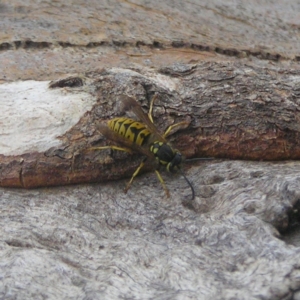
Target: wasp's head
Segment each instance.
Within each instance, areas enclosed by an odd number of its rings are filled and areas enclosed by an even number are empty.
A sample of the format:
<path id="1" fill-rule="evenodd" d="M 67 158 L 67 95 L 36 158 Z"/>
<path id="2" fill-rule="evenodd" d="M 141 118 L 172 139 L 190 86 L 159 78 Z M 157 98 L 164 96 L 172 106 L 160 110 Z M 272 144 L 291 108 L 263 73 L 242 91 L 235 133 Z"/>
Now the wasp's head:
<path id="1" fill-rule="evenodd" d="M 170 172 L 176 172 L 180 167 L 182 161 L 182 157 L 181 153 L 175 150 L 174 153 L 173 159 L 167 164 L 166 169 Z"/>
<path id="2" fill-rule="evenodd" d="M 151 146 L 151 150 L 160 164 L 166 167 L 167 171 L 172 172 L 176 172 L 180 167 L 180 165 L 182 161 L 182 157 L 181 153 L 177 150 L 174 150 L 169 144 L 160 142 L 154 142 Z"/>
<path id="3" fill-rule="evenodd" d="M 183 158 L 181 154 L 178 150 L 174 150 L 169 144 L 157 141 L 156 141 L 151 144 L 150 149 L 150 150 L 154 155 L 159 164 L 165 166 L 167 170 L 167 171 L 171 172 L 175 173 L 173 172 L 179 171 L 185 179 L 192 191 L 192 200 L 193 200 L 195 196 L 195 192 L 192 184 L 185 175 L 181 169 L 180 166 L 182 162 Z"/>

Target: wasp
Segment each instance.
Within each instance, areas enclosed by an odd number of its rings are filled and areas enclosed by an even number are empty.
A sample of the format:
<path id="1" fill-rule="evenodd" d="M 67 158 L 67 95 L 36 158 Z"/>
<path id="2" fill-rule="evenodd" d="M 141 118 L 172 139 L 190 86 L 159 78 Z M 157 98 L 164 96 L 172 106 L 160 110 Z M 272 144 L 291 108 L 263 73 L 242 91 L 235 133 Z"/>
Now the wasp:
<path id="1" fill-rule="evenodd" d="M 116 143 L 116 145 L 112 145 L 99 147 L 93 147 L 88 150 L 99 150 L 110 149 L 128 152 L 130 153 L 137 152 L 144 155 L 145 157 L 133 174 L 125 189 L 125 193 L 128 191 L 133 181 L 145 164 L 145 162 L 149 159 L 156 162 L 155 172 L 167 196 L 170 197 L 169 191 L 159 171 L 162 166 L 170 173 L 180 172 L 188 184 L 191 190 L 193 200 L 195 196 L 195 192 L 192 184 L 182 171 L 181 166 L 183 160 L 183 156 L 179 151 L 175 149 L 167 142 L 166 137 L 175 129 L 173 128 L 189 124 L 186 122 L 182 122 L 174 124 L 168 127 L 166 131 L 161 135 L 154 124 L 152 114 L 154 101 L 157 97 L 157 93 L 151 100 L 148 115 L 144 112 L 139 102 L 138 102 L 133 98 L 126 95 L 123 96 L 123 107 L 124 111 L 132 111 L 139 121 L 124 117 L 118 117 L 110 120 L 105 124 L 99 124 L 98 129 L 107 139 Z"/>

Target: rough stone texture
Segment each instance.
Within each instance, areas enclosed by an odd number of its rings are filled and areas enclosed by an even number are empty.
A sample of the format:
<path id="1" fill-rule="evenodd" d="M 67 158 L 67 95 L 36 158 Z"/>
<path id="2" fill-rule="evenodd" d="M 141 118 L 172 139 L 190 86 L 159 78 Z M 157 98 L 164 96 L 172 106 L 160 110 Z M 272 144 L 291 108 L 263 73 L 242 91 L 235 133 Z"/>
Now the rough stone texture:
<path id="1" fill-rule="evenodd" d="M 185 171 L 196 187 L 196 199 L 189 202 L 190 190 L 181 176 L 166 176 L 166 183 L 171 192 L 171 199 L 165 199 L 163 191 L 153 173 L 147 173 L 138 177 L 126 196 L 123 191 L 126 181 L 114 181 L 104 184 L 69 186 L 28 190 L 0 188 L 1 231 L 0 250 L 0 296 L 5 299 L 230 299 L 300 299 L 299 245 L 299 161 L 275 162 L 220 160 L 210 162 L 194 162 L 194 166 Z M 177 93 L 194 92 L 201 104 L 199 112 L 216 96 L 210 111 L 214 117 L 229 113 L 228 123 L 240 117 L 243 124 L 248 122 L 239 115 L 233 115 L 219 106 L 223 101 L 238 106 L 242 111 L 267 112 L 280 105 L 284 114 L 271 114 L 268 119 L 262 116 L 258 126 L 267 126 L 270 117 L 276 125 L 274 143 L 278 142 L 283 136 L 298 145 L 299 71 L 299 3 L 295 1 L 210 1 L 204 2 L 194 1 L 89 1 L 88 5 L 82 1 L 13 1 L 1 1 L 0 8 L 0 83 L 21 80 L 54 80 L 73 74 L 78 75 L 114 67 L 133 70 L 148 68 L 175 81 L 174 65 L 180 66 L 177 83 L 190 74 L 181 75 L 183 65 L 195 65 L 204 67 L 199 79 L 210 87 L 206 91 L 202 85 L 176 89 Z M 173 121 L 183 116 L 174 113 L 174 107 L 168 111 L 156 110 L 159 127 L 166 124 L 164 117 Z M 139 89 L 144 107 L 155 90 Z M 7 99 L 5 94 L 1 94 L 0 105 L 2 123 L 9 119 L 3 112 Z M 123 177 L 121 162 L 125 161 L 134 168 L 127 160 L 120 159 L 111 171 Z M 188 140 L 180 142 L 187 132 L 175 134 L 174 141 L 182 145 L 190 145 Z M 169 93 L 168 98 L 171 108 L 181 98 Z M 243 70 L 252 70 L 247 75 L 232 76 L 242 66 Z M 66 87 L 52 91 L 58 95 L 71 92 Z M 149 77 L 143 77 L 160 91 L 166 92 Z M 297 158 L 295 148 L 288 151 L 290 158 Z M 21 162 L 7 155 L 1 162 L 8 158 L 12 164 Z M 241 137 L 230 134 L 228 139 L 237 141 Z M 216 118 L 216 130 L 220 130 L 220 120 Z M 215 69 L 223 76 L 212 76 Z M 0 151 L 4 153 L 3 143 L 0 139 Z M 197 118 L 201 125 L 208 119 Z M 262 146 L 258 143 L 258 152 L 263 153 Z M 87 144 L 89 140 L 81 136 L 83 143 Z M 33 158 L 31 166 L 36 166 Z"/>
<path id="2" fill-rule="evenodd" d="M 28 41 L 26 47 L 35 46 L 30 42 L 43 43 L 39 47 L 46 47 L 48 43 L 66 45 L 86 45 L 93 46 L 97 43 L 106 42 L 125 43 L 134 45 L 141 44 L 163 43 L 178 45 L 186 43 L 211 47 L 251 51 L 276 53 L 291 57 L 299 54 L 300 44 L 298 39 L 300 20 L 299 16 L 300 4 L 296 1 L 238 1 L 205 1 L 201 2 L 195 1 L 182 2 L 178 1 L 115 1 L 89 1 L 88 5 L 81 1 L 66 1 L 62 2 L 42 1 L 37 5 L 35 1 L 4 1 L 1 5 L 0 9 L 2 29 L 0 39 L 4 43 L 17 42 L 16 47 L 23 42 Z"/>
<path id="3" fill-rule="evenodd" d="M 0 7 L 0 58 L 2 70 L 0 74 L 0 80 L 5 81 L 36 79 L 41 80 L 57 79 L 58 76 L 73 73 L 79 73 L 106 67 L 116 66 L 125 68 L 140 65 L 158 68 L 163 64 L 167 65 L 178 61 L 186 63 L 207 60 L 231 60 L 236 57 L 240 59 L 251 57 L 260 66 L 279 60 L 283 63 L 298 69 L 300 43 L 299 42 L 299 3 L 295 1 L 238 1 L 222 1 L 218 0 L 202 2 L 192 1 L 182 3 L 178 1 L 90 1 L 87 6 L 84 1 L 55 1 L 19 1 L 2 1 Z M 218 54 L 225 54 L 224 58 Z"/>
<path id="4" fill-rule="evenodd" d="M 172 199 L 165 199 L 161 188 L 157 186 L 155 174 L 140 176 L 126 196 L 122 192 L 123 182 L 33 190 L 1 189 L 1 276 L 0 294 L 2 298 L 8 299 L 17 296 L 21 299 L 33 298 L 96 299 L 118 299 L 122 298 L 151 299 L 292 299 L 300 285 L 300 248 L 289 245 L 280 239 L 279 231 L 284 231 L 295 206 L 299 201 L 300 179 L 298 162 L 277 163 L 230 161 L 211 162 L 189 169 L 188 176 L 194 179 L 197 195 L 193 209 L 188 205 L 182 205 L 182 199 L 190 193 L 182 178 L 168 179 L 167 183 L 171 188 Z"/>

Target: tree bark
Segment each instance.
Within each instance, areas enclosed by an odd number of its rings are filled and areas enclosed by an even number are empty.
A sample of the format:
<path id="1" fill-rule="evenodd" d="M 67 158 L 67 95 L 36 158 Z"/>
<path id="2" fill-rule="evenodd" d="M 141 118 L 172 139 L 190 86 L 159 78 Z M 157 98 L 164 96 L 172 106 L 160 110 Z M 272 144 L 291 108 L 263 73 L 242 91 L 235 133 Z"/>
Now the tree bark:
<path id="1" fill-rule="evenodd" d="M 189 65 L 175 65 L 154 71 L 143 68 L 138 70 L 120 69 L 108 69 L 103 71 L 86 73 L 84 77 L 73 76 L 50 83 L 49 89 L 62 89 L 71 95 L 84 91 L 97 100 L 90 110 L 83 113 L 78 123 L 59 137 L 60 145 L 41 152 L 26 153 L 19 155 L 1 155 L 0 166 L 0 185 L 10 187 L 23 187 L 28 188 L 79 183 L 96 182 L 117 179 L 130 175 L 140 161 L 136 155 L 116 155 L 108 151 L 88 152 L 87 149 L 98 144 L 107 144 L 97 129 L 97 124 L 123 114 L 121 102 L 122 95 L 127 94 L 141 102 L 146 111 L 153 96 L 158 95 L 154 108 L 154 120 L 158 128 L 162 133 L 169 125 L 186 120 L 189 124 L 188 128 L 179 131 L 170 137 L 170 142 L 187 157 L 210 157 L 231 159 L 270 160 L 300 159 L 299 133 L 300 129 L 300 118 L 298 101 L 300 72 L 274 69 L 264 69 L 256 70 L 240 63 L 205 63 Z"/>

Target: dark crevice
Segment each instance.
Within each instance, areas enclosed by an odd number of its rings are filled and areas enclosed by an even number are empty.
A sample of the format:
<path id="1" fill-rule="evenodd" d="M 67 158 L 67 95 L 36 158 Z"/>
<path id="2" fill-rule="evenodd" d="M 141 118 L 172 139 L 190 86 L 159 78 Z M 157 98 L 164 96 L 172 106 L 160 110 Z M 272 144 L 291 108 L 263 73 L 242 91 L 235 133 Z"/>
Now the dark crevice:
<path id="1" fill-rule="evenodd" d="M 203 52 L 214 52 L 223 55 L 233 57 L 242 57 L 253 56 L 263 60 L 278 61 L 281 59 L 289 59 L 288 57 L 284 57 L 277 53 L 273 53 L 261 51 L 253 51 L 245 49 L 241 50 L 233 48 L 225 48 L 209 46 L 210 45 L 195 44 L 183 41 L 173 41 L 173 42 L 164 44 L 164 43 L 158 41 L 154 41 L 150 44 L 143 41 L 129 42 L 122 40 L 105 41 L 95 42 L 90 42 L 86 45 L 78 44 L 73 44 L 69 42 L 59 41 L 55 43 L 43 41 L 41 42 L 33 41 L 29 39 L 21 41 L 6 42 L 0 43 L 0 51 L 23 49 L 41 49 L 57 47 L 57 46 L 65 48 L 71 47 L 82 48 L 112 47 L 124 48 L 127 47 L 147 47 L 156 49 L 181 48 L 192 49 L 196 51 Z M 293 60 L 299 62 L 300 58 L 299 56 L 295 56 Z"/>
<path id="2" fill-rule="evenodd" d="M 288 226 L 284 229 L 286 230 L 279 232 L 281 233 L 282 241 L 283 239 L 286 243 L 291 244 L 298 247 L 300 246 L 300 200 L 299 198 L 295 205 L 288 211 Z"/>

